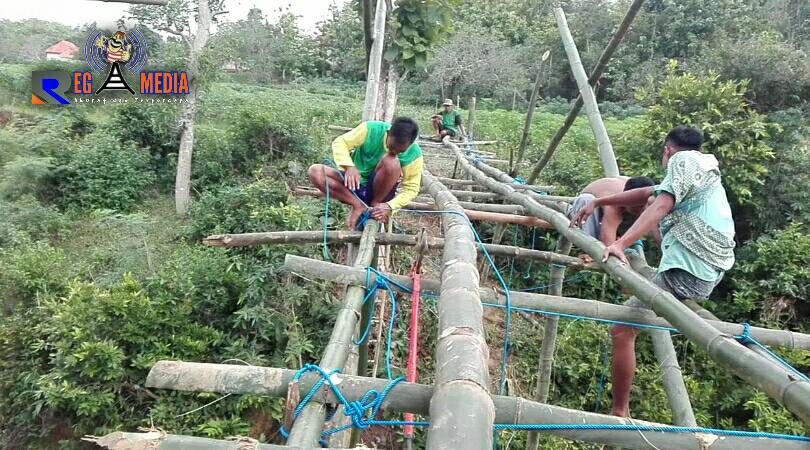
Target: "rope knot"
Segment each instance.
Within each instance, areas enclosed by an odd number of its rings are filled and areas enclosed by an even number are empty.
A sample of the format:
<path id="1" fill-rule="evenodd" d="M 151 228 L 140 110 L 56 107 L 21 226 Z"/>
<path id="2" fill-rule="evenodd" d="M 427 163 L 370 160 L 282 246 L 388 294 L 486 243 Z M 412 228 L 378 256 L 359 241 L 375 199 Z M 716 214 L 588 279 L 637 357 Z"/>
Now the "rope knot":
<path id="1" fill-rule="evenodd" d="M 750 324 L 746 322 L 742 324 L 743 328 L 741 335 L 735 337 L 741 344 L 746 345 L 752 344 L 755 342 L 750 335 Z"/>

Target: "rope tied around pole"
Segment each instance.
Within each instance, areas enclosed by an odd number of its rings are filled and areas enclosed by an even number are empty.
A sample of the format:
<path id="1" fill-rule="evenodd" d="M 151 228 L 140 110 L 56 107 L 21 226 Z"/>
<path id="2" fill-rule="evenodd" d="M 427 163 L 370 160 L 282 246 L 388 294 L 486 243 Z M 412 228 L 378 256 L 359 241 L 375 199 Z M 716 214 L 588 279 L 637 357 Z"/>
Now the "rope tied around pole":
<path id="1" fill-rule="evenodd" d="M 743 330 L 741 334 L 733 337 L 740 343 L 745 346 L 755 346 L 764 351 L 765 354 L 778 364 L 797 376 L 804 382 L 810 383 L 810 377 L 801 372 L 765 345 L 761 343 L 751 336 L 750 331 L 751 327 L 749 323 L 747 322 L 742 324 Z"/>

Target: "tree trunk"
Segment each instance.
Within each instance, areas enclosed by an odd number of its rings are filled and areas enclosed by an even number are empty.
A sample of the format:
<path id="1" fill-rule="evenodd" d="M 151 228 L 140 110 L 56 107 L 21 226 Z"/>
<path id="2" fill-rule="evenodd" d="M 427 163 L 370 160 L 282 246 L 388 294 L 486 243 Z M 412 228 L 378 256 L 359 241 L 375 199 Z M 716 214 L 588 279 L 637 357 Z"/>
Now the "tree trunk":
<path id="1" fill-rule="evenodd" d="M 371 53 L 373 39 L 372 30 L 372 7 L 371 0 L 362 0 L 362 14 L 364 38 L 365 58 L 366 75 L 368 73 L 368 69 Z"/>
<path id="2" fill-rule="evenodd" d="M 381 82 L 385 27 L 386 27 L 387 6 L 387 2 L 383 0 L 378 0 L 374 21 L 373 41 L 371 47 L 371 52 L 367 72 L 367 80 L 365 101 L 362 119 L 364 121 L 371 120 L 375 117 L 376 109 L 378 105 L 379 90 L 379 86 Z"/>
<path id="3" fill-rule="evenodd" d="M 188 71 L 190 87 L 190 91 L 184 104 L 181 116 L 181 131 L 176 178 L 175 195 L 175 203 L 177 215 L 187 215 L 190 201 L 190 184 L 196 110 L 196 105 L 200 80 L 199 58 L 208 41 L 211 18 L 208 0 L 198 0 L 199 13 L 197 20 L 197 33 L 190 39 L 189 64 Z"/>
<path id="4" fill-rule="evenodd" d="M 600 159 L 606 177 L 619 177 L 619 170 L 610 140 L 600 114 L 596 98 L 581 61 L 563 11 L 558 5 L 554 10 L 557 23 L 571 68 L 583 100 L 590 125 L 596 141 Z"/>

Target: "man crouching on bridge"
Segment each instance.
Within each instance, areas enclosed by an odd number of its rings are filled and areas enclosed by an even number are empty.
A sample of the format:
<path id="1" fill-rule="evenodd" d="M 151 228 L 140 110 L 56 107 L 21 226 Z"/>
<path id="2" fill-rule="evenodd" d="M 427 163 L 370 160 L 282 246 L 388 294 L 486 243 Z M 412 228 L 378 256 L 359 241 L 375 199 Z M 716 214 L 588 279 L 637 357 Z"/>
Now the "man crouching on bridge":
<path id="1" fill-rule="evenodd" d="M 419 127 L 413 119 L 399 116 L 390 124 L 379 121 L 367 121 L 335 139 L 332 144 L 333 159 L 339 170 L 323 164 L 314 164 L 309 168 L 308 175 L 313 186 L 337 200 L 352 207 L 347 223 L 349 229 L 354 229 L 363 213 L 370 207 L 372 219 L 383 222 L 387 221 L 392 211 L 403 207 L 416 197 L 420 190 L 423 165 L 422 151 L 416 142 Z M 400 192 L 395 193 L 402 177 Z"/>

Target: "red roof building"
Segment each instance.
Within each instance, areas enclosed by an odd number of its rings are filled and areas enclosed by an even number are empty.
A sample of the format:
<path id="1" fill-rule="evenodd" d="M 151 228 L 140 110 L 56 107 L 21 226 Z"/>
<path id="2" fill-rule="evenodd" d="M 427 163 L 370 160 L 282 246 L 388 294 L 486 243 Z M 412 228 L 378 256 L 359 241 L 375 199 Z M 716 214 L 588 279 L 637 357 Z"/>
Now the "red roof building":
<path id="1" fill-rule="evenodd" d="M 63 40 L 55 44 L 45 50 L 46 58 L 50 60 L 54 59 L 61 60 L 71 60 L 75 54 L 79 51 L 79 47 L 71 42 Z"/>

